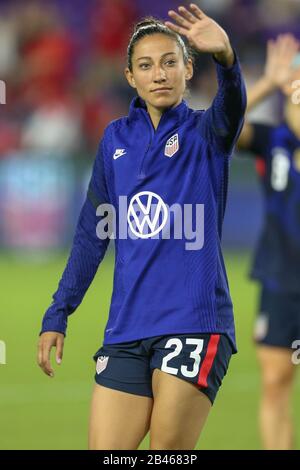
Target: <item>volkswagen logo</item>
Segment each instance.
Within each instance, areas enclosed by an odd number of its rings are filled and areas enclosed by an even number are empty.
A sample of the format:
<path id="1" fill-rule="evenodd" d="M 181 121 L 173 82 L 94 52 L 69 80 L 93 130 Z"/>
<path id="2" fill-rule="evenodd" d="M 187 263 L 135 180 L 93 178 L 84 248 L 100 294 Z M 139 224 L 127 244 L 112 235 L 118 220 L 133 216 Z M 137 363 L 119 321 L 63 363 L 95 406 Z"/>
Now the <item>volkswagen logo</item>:
<path id="1" fill-rule="evenodd" d="M 131 230 L 138 238 L 148 238 L 152 237 L 160 232 L 166 224 L 168 216 L 168 210 L 166 205 L 160 196 L 150 191 L 142 191 L 133 196 L 129 204 L 127 216 L 127 220 Z"/>

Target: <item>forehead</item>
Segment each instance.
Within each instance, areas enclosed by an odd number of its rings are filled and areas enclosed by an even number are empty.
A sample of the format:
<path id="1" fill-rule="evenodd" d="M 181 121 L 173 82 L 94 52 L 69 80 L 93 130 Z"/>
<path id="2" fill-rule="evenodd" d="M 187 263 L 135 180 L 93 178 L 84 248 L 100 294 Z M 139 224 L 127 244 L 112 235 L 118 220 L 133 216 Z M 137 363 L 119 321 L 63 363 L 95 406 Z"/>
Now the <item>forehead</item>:
<path id="1" fill-rule="evenodd" d="M 141 57 L 149 57 L 154 58 L 159 57 L 169 52 L 177 54 L 180 52 L 180 47 L 175 39 L 167 35 L 159 33 L 147 36 L 139 40 L 136 44 L 134 48 L 134 53 L 133 55 L 136 60 Z"/>

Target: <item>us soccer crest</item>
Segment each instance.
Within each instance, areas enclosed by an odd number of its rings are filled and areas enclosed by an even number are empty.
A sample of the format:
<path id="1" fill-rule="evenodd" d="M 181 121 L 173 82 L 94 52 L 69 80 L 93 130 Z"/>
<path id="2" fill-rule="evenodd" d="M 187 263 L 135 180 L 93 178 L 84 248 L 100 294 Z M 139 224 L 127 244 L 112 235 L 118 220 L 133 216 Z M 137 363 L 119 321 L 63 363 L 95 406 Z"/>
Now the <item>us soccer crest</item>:
<path id="1" fill-rule="evenodd" d="M 178 134 L 174 134 L 170 139 L 169 138 L 166 144 L 165 149 L 164 155 L 168 157 L 172 157 L 179 149 L 179 141 Z"/>
<path id="2" fill-rule="evenodd" d="M 103 356 L 99 356 L 97 360 L 96 369 L 97 374 L 99 374 L 105 370 L 106 369 L 109 357 Z"/>

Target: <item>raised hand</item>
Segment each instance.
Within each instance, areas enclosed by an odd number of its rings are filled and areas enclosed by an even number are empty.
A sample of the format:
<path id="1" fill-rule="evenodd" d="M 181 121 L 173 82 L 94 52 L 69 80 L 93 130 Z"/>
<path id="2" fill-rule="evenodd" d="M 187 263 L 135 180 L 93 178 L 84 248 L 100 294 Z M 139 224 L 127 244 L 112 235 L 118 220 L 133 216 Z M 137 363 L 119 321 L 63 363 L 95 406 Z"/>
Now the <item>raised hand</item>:
<path id="1" fill-rule="evenodd" d="M 265 69 L 264 78 L 268 80 L 273 87 L 280 88 L 289 83 L 295 74 L 295 68 L 293 64 L 295 57 L 299 51 L 299 42 L 292 34 L 279 35 L 275 40 L 269 40 L 267 46 L 267 55 Z M 299 66 L 298 72 L 300 72 L 300 68 Z"/>
<path id="2" fill-rule="evenodd" d="M 189 10 L 183 6 L 178 7 L 179 14 L 173 10 L 168 11 L 169 16 L 177 23 L 175 24 L 169 21 L 165 22 L 166 26 L 175 32 L 185 36 L 188 40 L 191 46 L 200 52 L 214 54 L 217 59 L 229 66 L 233 63 L 234 56 L 229 39 L 225 31 L 211 18 L 204 14 L 204 12 L 196 5 L 192 3 Z"/>

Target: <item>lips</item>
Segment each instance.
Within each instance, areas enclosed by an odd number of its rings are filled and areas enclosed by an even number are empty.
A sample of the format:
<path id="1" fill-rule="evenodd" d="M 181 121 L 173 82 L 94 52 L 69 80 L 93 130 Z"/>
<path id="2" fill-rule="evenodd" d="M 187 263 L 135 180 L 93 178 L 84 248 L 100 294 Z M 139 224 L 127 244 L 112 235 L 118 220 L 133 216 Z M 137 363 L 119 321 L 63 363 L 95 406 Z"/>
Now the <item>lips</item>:
<path id="1" fill-rule="evenodd" d="M 153 92 L 162 92 L 171 91 L 171 88 L 163 87 L 164 88 L 158 88 L 151 91 Z"/>

